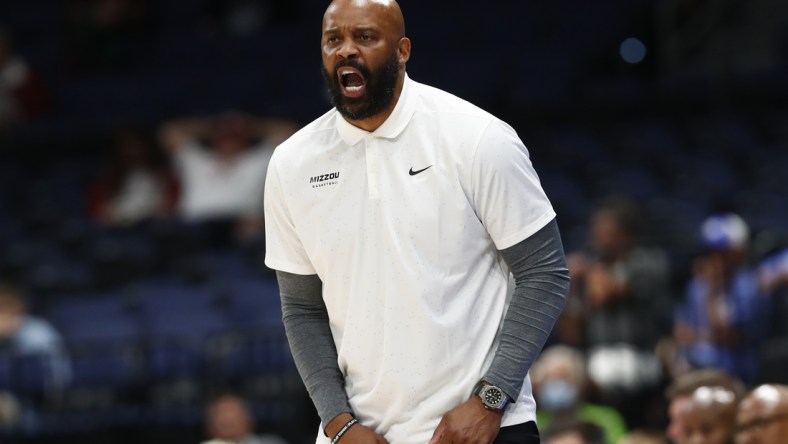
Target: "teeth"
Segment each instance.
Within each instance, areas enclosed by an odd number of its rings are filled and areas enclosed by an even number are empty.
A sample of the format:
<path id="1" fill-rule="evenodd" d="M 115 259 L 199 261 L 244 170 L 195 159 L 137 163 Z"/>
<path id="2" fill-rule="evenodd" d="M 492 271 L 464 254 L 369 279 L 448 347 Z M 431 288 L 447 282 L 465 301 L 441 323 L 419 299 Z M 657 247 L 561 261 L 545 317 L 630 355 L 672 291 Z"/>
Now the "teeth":
<path id="1" fill-rule="evenodd" d="M 358 85 L 360 86 L 350 86 L 346 87 L 346 90 L 350 92 L 355 92 L 360 91 L 363 87 L 363 85 Z"/>

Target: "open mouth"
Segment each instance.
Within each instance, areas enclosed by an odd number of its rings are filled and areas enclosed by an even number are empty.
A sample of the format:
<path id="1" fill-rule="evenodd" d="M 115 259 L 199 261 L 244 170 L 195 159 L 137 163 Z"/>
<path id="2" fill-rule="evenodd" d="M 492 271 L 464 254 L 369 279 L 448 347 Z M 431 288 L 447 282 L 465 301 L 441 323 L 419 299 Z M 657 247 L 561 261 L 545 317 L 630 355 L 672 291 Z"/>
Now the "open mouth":
<path id="1" fill-rule="evenodd" d="M 366 80 L 358 69 L 350 67 L 341 67 L 337 69 L 337 74 L 342 91 L 342 92 L 346 97 L 355 98 L 362 96 L 365 92 Z"/>

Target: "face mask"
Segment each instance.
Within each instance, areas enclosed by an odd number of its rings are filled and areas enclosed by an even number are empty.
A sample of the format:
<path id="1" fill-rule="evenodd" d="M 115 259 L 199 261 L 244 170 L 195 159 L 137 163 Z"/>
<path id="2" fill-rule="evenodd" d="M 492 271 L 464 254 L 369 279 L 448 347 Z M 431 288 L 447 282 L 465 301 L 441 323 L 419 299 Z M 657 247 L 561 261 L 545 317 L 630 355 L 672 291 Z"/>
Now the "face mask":
<path id="1" fill-rule="evenodd" d="M 578 390 L 576 386 L 564 380 L 552 380 L 542 384 L 538 392 L 539 406 L 547 410 L 560 410 L 568 408 L 574 405 L 578 399 Z"/>

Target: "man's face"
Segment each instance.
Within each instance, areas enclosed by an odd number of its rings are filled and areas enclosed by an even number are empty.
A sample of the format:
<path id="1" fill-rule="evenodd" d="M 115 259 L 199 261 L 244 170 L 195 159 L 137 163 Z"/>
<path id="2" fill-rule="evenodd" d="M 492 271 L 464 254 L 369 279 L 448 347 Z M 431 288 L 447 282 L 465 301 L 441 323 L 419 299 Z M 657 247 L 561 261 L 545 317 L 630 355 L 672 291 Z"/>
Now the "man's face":
<path id="1" fill-rule="evenodd" d="M 1 298 L 0 301 L 0 339 L 5 339 L 10 338 L 16 335 L 21 325 L 24 312 L 22 304 L 13 299 Z"/>
<path id="2" fill-rule="evenodd" d="M 351 120 L 361 120 L 377 115 L 391 105 L 404 61 L 399 48 L 400 39 L 396 27 L 384 8 L 374 2 L 336 2 L 331 5 L 324 16 L 322 42 L 323 74 L 332 97 L 333 104 L 343 116 Z"/>
<path id="3" fill-rule="evenodd" d="M 682 421 L 683 411 L 686 410 L 691 402 L 691 396 L 677 396 L 670 402 L 668 411 L 669 419 L 669 424 L 667 430 L 667 435 L 671 442 L 675 444 L 680 443 L 683 435 L 683 423 Z"/>
<path id="4" fill-rule="evenodd" d="M 749 398 L 743 401 L 736 418 L 736 444 L 772 444 L 783 443 L 788 437 L 788 408 L 780 408 L 758 399 Z"/>
<path id="5" fill-rule="evenodd" d="M 217 402 L 209 411 L 208 424 L 209 433 L 213 438 L 233 441 L 237 441 L 242 439 L 250 433 L 252 429 L 251 421 L 249 416 L 241 403 L 235 399 L 227 398 Z"/>
<path id="6" fill-rule="evenodd" d="M 585 441 L 580 433 L 572 431 L 570 432 L 566 432 L 552 437 L 547 440 L 545 444 L 584 444 Z"/>
<path id="7" fill-rule="evenodd" d="M 727 444 L 731 436 L 731 426 L 718 409 L 713 408 L 709 409 L 695 407 L 685 411 L 685 415 L 683 420 L 684 436 L 682 443 L 687 444 Z"/>

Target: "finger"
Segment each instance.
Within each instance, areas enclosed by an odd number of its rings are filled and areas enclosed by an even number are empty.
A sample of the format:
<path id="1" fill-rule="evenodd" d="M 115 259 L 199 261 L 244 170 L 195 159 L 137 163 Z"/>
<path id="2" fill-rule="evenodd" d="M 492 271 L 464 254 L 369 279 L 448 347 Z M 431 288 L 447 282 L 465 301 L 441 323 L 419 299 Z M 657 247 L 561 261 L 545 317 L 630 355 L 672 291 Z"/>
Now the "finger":
<path id="1" fill-rule="evenodd" d="M 429 444 L 438 444 L 440 441 L 443 435 L 444 431 L 443 423 L 441 422 L 434 432 Z"/>

